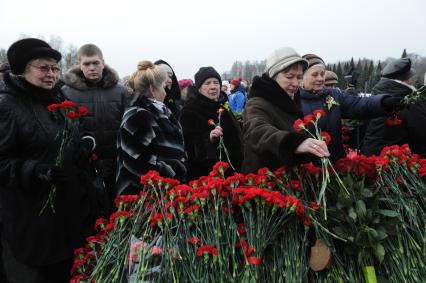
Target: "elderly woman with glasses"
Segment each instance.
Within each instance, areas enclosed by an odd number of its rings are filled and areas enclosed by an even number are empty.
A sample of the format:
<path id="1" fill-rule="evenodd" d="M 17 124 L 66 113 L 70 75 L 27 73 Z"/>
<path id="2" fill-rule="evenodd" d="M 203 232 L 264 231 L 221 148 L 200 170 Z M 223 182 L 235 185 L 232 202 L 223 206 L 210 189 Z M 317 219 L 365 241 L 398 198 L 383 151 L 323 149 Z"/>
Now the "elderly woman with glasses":
<path id="1" fill-rule="evenodd" d="M 91 227 L 96 216 L 91 200 L 88 196 L 91 192 L 87 173 L 89 164 L 89 155 L 95 144 L 92 137 L 80 137 L 77 126 L 69 124 L 70 137 L 63 151 L 62 165 L 58 166 L 57 157 L 61 141 L 58 137 L 58 133 L 63 130 L 67 118 L 61 110 L 54 114 L 48 110 L 48 105 L 61 103 L 64 99 L 56 84 L 60 73 L 59 64 L 62 55 L 40 39 L 28 38 L 17 41 L 6 51 L 11 71 L 5 73 L 0 88 L 0 198 L 2 203 L 3 229 L 2 237 L 4 266 L 9 281 L 14 283 L 51 282 L 68 282 L 73 259 L 73 251 L 78 247 L 84 245 L 85 237 L 91 233 Z M 56 187 L 56 196 L 52 207 L 43 208 L 50 194 L 52 187 Z"/>

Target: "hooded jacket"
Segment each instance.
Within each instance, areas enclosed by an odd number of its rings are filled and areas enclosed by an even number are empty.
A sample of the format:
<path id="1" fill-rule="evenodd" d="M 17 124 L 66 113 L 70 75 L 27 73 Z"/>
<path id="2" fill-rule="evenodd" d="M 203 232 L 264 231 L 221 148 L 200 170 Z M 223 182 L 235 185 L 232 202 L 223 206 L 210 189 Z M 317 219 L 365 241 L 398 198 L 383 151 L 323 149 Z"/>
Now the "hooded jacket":
<path id="1" fill-rule="evenodd" d="M 36 87 L 21 79 L 6 73 L 4 77 L 4 83 L 0 88 L 0 191 L 3 207 L 3 230 L 4 236 L 14 255 L 19 261 L 25 264 L 36 266 L 48 265 L 72 258 L 74 249 L 84 244 L 86 236 L 90 234 L 95 215 L 91 208 L 89 193 L 88 177 L 85 168 L 78 168 L 73 158 L 78 150 L 80 137 L 77 127 L 71 125 L 71 141 L 64 154 L 62 167 L 69 177 L 69 182 L 57 186 L 55 204 L 54 202 L 55 213 L 48 207 L 40 216 L 39 214 L 50 192 L 50 185 L 42 182 L 35 176 L 34 170 L 39 163 L 50 164 L 55 164 L 60 142 L 57 138 L 58 131 L 64 127 L 65 118 L 61 111 L 57 117 L 47 110 L 47 106 L 53 103 L 60 103 L 64 98 L 59 89 L 47 90 Z"/>
<path id="2" fill-rule="evenodd" d="M 65 85 L 62 90 L 67 98 L 80 105 L 86 106 L 90 113 L 82 119 L 82 131 L 90 133 L 96 140 L 97 146 L 96 153 L 98 157 L 99 169 L 100 173 L 103 177 L 114 176 L 116 163 L 116 138 L 117 134 L 123 114 L 129 103 L 130 97 L 126 88 L 119 83 L 119 78 L 116 72 L 108 66 L 105 66 L 102 79 L 98 84 L 92 84 L 87 82 L 80 68 L 77 66 L 72 68 L 65 74 L 64 79 Z"/>
<path id="3" fill-rule="evenodd" d="M 243 122 L 244 160 L 241 171 L 244 173 L 251 173 L 256 172 L 259 168 L 266 167 L 273 171 L 283 165 L 292 165 L 298 162 L 299 158 L 294 153 L 296 149 L 307 137 L 302 134 L 298 133 L 293 129 L 293 125 L 296 119 L 303 117 L 300 107 L 299 93 L 296 93 L 293 101 L 288 95 L 276 82 L 265 74 L 260 77 L 255 77 L 250 91 L 250 98 L 247 103 L 243 115 Z"/>
<path id="4" fill-rule="evenodd" d="M 175 117 L 179 118 L 181 113 L 180 113 L 183 107 L 183 104 L 181 100 L 181 94 L 177 77 L 172 67 L 166 62 L 162 60 L 158 60 L 153 64 L 158 65 L 164 64 L 168 66 L 169 66 L 173 73 L 172 78 L 172 84 L 170 89 L 167 88 L 165 89 L 166 93 L 166 97 L 164 100 L 164 104 L 171 110 Z"/>

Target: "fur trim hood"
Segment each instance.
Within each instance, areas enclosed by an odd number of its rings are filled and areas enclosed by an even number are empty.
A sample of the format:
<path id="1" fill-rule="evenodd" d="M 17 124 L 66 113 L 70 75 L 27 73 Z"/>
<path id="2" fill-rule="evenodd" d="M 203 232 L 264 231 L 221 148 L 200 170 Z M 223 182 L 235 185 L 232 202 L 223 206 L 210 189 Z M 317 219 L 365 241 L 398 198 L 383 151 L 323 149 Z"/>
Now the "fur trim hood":
<path id="1" fill-rule="evenodd" d="M 67 71 L 63 78 L 65 84 L 73 88 L 80 90 L 86 90 L 92 87 L 87 84 L 86 80 L 82 72 L 78 66 L 74 66 Z M 101 81 L 98 85 L 104 88 L 109 88 L 115 85 L 119 82 L 119 77 L 117 72 L 106 64 L 103 71 L 103 76 Z"/>

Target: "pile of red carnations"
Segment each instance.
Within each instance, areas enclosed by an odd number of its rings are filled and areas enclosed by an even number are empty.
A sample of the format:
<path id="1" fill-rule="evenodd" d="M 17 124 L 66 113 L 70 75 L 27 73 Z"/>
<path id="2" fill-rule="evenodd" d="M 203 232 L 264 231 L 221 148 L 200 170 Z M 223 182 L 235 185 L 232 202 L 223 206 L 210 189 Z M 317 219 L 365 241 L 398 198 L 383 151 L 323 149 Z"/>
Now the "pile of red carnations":
<path id="1" fill-rule="evenodd" d="M 142 190 L 139 195 L 118 196 L 116 200 L 117 211 L 107 219 L 97 219 L 95 226 L 97 234 L 87 238 L 86 246 L 76 250 L 71 282 L 357 282 L 374 282 L 383 278 L 391 282 L 419 282 L 425 278 L 426 248 L 426 187 L 422 179 L 426 174 L 426 161 L 411 153 L 407 146 L 394 146 L 383 149 L 381 156 L 367 157 L 353 153 L 333 164 L 337 172 L 331 175 L 324 194 L 325 202 L 318 202 L 318 195 L 322 186 L 322 167 L 311 163 L 292 168 L 280 168 L 272 172 L 263 167 L 255 174 L 242 174 L 226 175 L 228 163 L 218 162 L 209 175 L 182 185 L 176 180 L 161 177 L 157 172 L 152 171 L 141 177 Z M 317 239 L 322 239 L 333 258 L 321 271 L 309 268 L 313 257 L 319 256 L 310 249 Z M 347 190 L 341 190 L 341 184 L 336 181 L 336 174 L 344 184 Z"/>

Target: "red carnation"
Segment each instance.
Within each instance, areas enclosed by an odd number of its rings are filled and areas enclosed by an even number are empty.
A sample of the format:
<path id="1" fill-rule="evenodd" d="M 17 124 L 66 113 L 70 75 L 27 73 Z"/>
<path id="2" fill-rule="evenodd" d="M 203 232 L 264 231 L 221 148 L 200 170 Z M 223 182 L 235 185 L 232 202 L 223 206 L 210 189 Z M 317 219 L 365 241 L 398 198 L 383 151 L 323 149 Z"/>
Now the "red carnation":
<path id="1" fill-rule="evenodd" d="M 209 119 L 208 121 L 208 125 L 216 126 L 215 125 L 215 123 L 213 119 Z"/>
<path id="2" fill-rule="evenodd" d="M 79 114 L 77 112 L 73 111 L 69 111 L 66 115 L 67 115 L 67 117 L 71 119 L 75 119 L 79 118 Z"/>
<path id="3" fill-rule="evenodd" d="M 320 119 L 321 118 L 325 117 L 326 115 L 325 111 L 321 109 L 318 109 L 314 111 L 313 114 L 314 117 L 316 121 Z"/>
<path id="4" fill-rule="evenodd" d="M 301 132 L 302 130 L 306 128 L 303 121 L 301 119 L 297 119 L 294 123 L 293 127 L 297 132 Z"/>
<path id="5" fill-rule="evenodd" d="M 74 102 L 69 100 L 66 100 L 61 103 L 61 107 L 65 109 L 69 109 L 75 107 L 75 103 Z"/>
<path id="6" fill-rule="evenodd" d="M 262 262 L 260 258 L 256 257 L 248 257 L 247 260 L 248 263 L 252 265 L 260 265 Z"/>
<path id="7" fill-rule="evenodd" d="M 49 111 L 54 112 L 52 111 L 57 111 L 60 107 L 61 109 L 61 105 L 59 104 L 52 104 L 47 107 Z"/>
<path id="8" fill-rule="evenodd" d="M 305 116 L 303 121 L 305 125 L 309 125 L 311 123 L 315 122 L 314 116 L 311 114 L 309 114 Z"/>
<path id="9" fill-rule="evenodd" d="M 331 136 L 326 132 L 324 131 L 320 133 L 321 139 L 324 140 L 327 145 L 328 145 L 331 140 Z"/>
<path id="10" fill-rule="evenodd" d="M 192 237 L 188 239 L 188 243 L 190 243 L 192 245 L 198 245 L 202 242 L 201 241 L 198 237 L 194 236 L 192 236 Z"/>
<path id="11" fill-rule="evenodd" d="M 85 106 L 79 106 L 78 108 L 78 112 L 80 116 L 80 117 L 84 117 L 84 116 L 88 115 L 89 112 L 87 107 Z"/>

